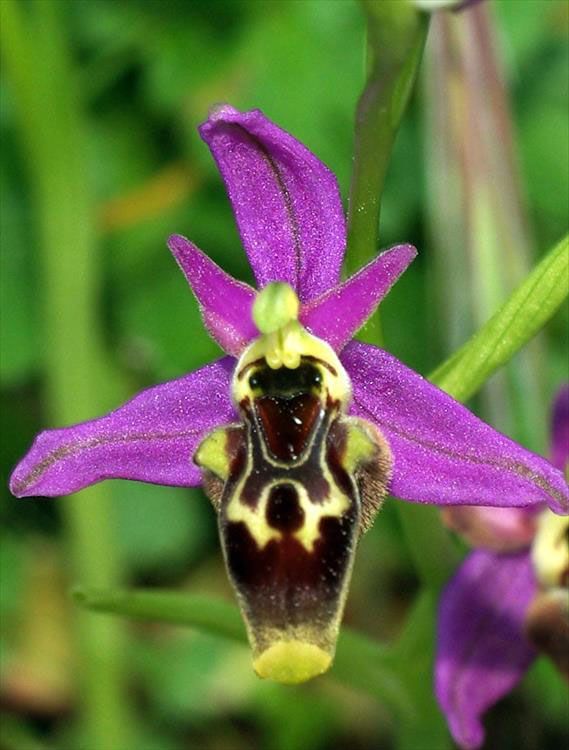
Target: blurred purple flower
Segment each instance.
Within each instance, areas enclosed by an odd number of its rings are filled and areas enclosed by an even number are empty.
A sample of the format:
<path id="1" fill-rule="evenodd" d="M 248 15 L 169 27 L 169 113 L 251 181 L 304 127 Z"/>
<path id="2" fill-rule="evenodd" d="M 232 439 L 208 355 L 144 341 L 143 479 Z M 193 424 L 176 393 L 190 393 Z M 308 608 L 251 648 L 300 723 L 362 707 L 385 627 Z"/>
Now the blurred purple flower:
<path id="1" fill-rule="evenodd" d="M 492 429 L 456 401 L 380 348 L 351 340 L 417 253 L 413 247 L 403 244 L 386 250 L 346 282 L 339 282 L 346 241 L 344 214 L 335 177 L 307 148 L 256 110 L 242 113 L 227 105 L 217 107 L 200 129 L 225 181 L 242 240 L 260 289 L 275 280 L 289 283 L 301 301 L 299 320 L 313 335 L 331 344 L 350 377 L 353 393 L 350 412 L 374 424 L 386 439 L 394 459 L 390 490 L 396 496 L 409 501 L 450 505 L 528 506 L 546 502 L 556 512 L 567 512 L 569 501 L 564 477 L 551 464 Z M 229 391 L 237 357 L 258 334 L 250 314 L 256 290 L 230 277 L 189 241 L 175 234 L 168 244 L 198 300 L 207 330 L 229 355 L 188 375 L 144 391 L 109 415 L 77 425 L 41 433 L 12 475 L 10 487 L 15 496 L 53 496 L 70 493 L 109 477 L 180 486 L 200 485 L 200 470 L 190 460 L 202 439 L 215 428 L 239 419 Z"/>
<path id="2" fill-rule="evenodd" d="M 218 514 L 220 535 L 228 571 L 247 625 L 257 674 L 283 682 L 301 682 L 325 671 L 331 664 L 359 533 L 368 528 L 388 489 L 396 496 L 413 501 L 452 505 L 529 506 L 547 503 L 558 512 L 568 511 L 569 498 L 562 474 L 550 464 L 492 429 L 454 400 L 381 349 L 351 340 L 417 253 L 413 247 L 401 244 L 381 254 L 344 283 L 339 282 L 347 235 L 336 178 L 308 149 L 257 111 L 241 113 L 226 105 L 215 109 L 200 129 L 225 181 L 242 240 L 261 292 L 233 279 L 184 237 L 170 237 L 170 248 L 198 300 L 206 329 L 229 355 L 182 378 L 142 392 L 116 411 L 93 421 L 40 434 L 11 477 L 11 490 L 16 496 L 65 494 L 110 477 L 181 486 L 203 485 Z"/>
<path id="3" fill-rule="evenodd" d="M 546 509 L 460 508 L 444 510 L 447 523 L 478 548 L 467 557 L 444 591 L 440 603 L 435 678 L 436 694 L 455 741 L 463 750 L 472 750 L 481 746 L 485 738 L 481 718 L 485 711 L 512 690 L 520 680 L 539 650 L 549 655 L 562 673 L 569 677 L 569 519 L 556 516 Z M 556 398 L 553 409 L 551 454 L 553 463 L 561 470 L 569 469 L 569 386 L 564 386 Z"/>

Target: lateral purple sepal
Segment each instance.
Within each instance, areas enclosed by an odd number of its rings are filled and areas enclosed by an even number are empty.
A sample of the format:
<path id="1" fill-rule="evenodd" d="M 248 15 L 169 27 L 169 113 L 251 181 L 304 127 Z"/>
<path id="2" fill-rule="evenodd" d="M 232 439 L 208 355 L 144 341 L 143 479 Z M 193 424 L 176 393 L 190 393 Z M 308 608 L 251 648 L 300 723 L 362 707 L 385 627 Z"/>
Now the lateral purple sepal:
<path id="1" fill-rule="evenodd" d="M 477 505 L 521 507 L 545 503 L 557 513 L 569 513 L 569 492 L 562 473 L 543 458 L 532 453 L 495 430 L 472 414 L 469 410 L 385 351 L 366 344 L 351 342 L 340 357 L 352 380 L 354 399 L 351 412 L 375 423 L 387 439 L 394 457 L 393 477 L 390 489 L 392 494 L 403 499 L 440 505 Z"/>
<path id="2" fill-rule="evenodd" d="M 71 493 L 104 479 L 121 478 L 175 486 L 194 486 L 201 483 L 201 475 L 191 458 L 203 436 L 219 425 L 234 421 L 235 413 L 229 398 L 230 380 L 235 361 L 227 356 L 186 376 L 143 391 L 123 406 L 103 417 L 66 428 L 46 431 L 37 437 L 28 453 L 15 469 L 11 478 L 10 489 L 15 496 L 54 496 Z"/>
<path id="3" fill-rule="evenodd" d="M 238 357 L 250 340 L 256 337 L 258 333 L 252 319 L 251 310 L 256 292 L 248 285 L 235 279 L 224 271 L 190 241 L 179 235 L 172 235 L 168 241 L 168 245 L 198 301 L 205 326 L 212 337 L 228 354 Z"/>
<path id="4" fill-rule="evenodd" d="M 313 334 L 327 341 L 336 351 L 340 351 L 364 324 L 397 280 L 417 255 L 416 249 L 410 245 L 398 245 L 383 252 L 349 279 L 306 304 L 301 311 L 300 320 Z"/>
<path id="5" fill-rule="evenodd" d="M 442 594 L 439 611 L 437 647 L 435 662 L 435 694 L 448 722 L 453 738 L 463 750 L 474 750 L 483 744 L 484 734 L 481 718 L 484 712 L 509 692 L 521 679 L 535 656 L 534 651 L 524 636 L 523 625 L 526 612 L 537 591 L 537 587 L 529 554 L 501 555 L 478 549 L 467 557 Z"/>
<path id="6" fill-rule="evenodd" d="M 260 288 L 272 281 L 287 281 L 296 291 L 302 303 L 338 284 L 346 239 L 345 222 L 336 177 L 304 145 L 269 120 L 259 109 L 241 113 L 227 104 L 214 109 L 207 120 L 200 128 L 200 134 L 209 147 L 225 182 L 241 237 Z"/>

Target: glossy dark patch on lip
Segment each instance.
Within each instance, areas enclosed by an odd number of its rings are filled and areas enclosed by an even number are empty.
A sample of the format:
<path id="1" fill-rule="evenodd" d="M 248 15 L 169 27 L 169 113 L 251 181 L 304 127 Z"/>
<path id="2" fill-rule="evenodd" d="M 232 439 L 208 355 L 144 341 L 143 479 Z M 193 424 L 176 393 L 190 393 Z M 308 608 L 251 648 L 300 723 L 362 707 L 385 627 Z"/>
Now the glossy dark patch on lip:
<path id="1" fill-rule="evenodd" d="M 306 449 L 321 410 L 321 405 L 318 397 L 310 394 L 303 394 L 290 397 L 265 396 L 255 399 L 254 408 L 257 415 L 266 440 L 267 448 L 275 459 L 283 461 L 292 461 L 298 459 Z"/>
<path id="2" fill-rule="evenodd" d="M 311 501 L 317 503 L 323 502 L 329 495 L 330 486 L 322 470 L 322 451 L 330 420 L 334 418 L 334 412 L 325 410 L 319 403 L 315 413 L 313 426 L 304 450 L 297 459 L 291 459 L 289 455 L 287 460 L 277 459 L 268 447 L 266 436 L 250 402 L 242 402 L 241 406 L 244 422 L 247 427 L 247 440 L 250 470 L 240 490 L 240 501 L 252 508 L 256 507 L 264 489 L 270 483 L 292 480 L 302 485 L 306 490 Z M 235 462 L 235 472 L 232 468 L 225 491 L 227 497 L 231 496 L 237 484 L 242 478 L 244 466 L 241 462 Z M 276 461 L 280 462 L 276 465 L 266 459 L 265 451 Z"/>

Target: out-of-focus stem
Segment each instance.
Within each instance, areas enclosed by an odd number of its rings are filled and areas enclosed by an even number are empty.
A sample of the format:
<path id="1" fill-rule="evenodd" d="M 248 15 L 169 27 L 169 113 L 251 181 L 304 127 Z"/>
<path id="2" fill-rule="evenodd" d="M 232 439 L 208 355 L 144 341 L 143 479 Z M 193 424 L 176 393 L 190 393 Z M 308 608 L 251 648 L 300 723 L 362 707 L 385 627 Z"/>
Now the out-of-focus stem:
<path id="1" fill-rule="evenodd" d="M 191 627 L 235 641 L 246 643 L 247 639 L 242 619 L 237 608 L 233 605 L 213 597 L 166 591 L 77 589 L 74 593 L 75 600 L 82 606 L 97 612 L 115 614 L 142 620 L 158 621 Z M 391 649 L 347 628 L 343 628 L 340 634 L 332 675 L 345 684 L 375 696 L 397 713 L 400 718 L 408 717 L 413 709 L 408 698 L 408 688 L 399 677 L 398 668 L 394 660 Z"/>
<path id="2" fill-rule="evenodd" d="M 418 12 L 411 4 L 393 0 L 362 0 L 368 23 L 369 72 L 366 85 L 358 103 L 356 117 L 353 170 L 350 191 L 348 222 L 348 242 L 346 258 L 346 271 L 350 275 L 371 259 L 379 249 L 379 224 L 381 201 L 385 178 L 395 139 L 416 78 L 428 30 L 428 16 Z"/>
<path id="3" fill-rule="evenodd" d="M 465 401 L 472 397 L 497 370 L 507 364 L 518 351 L 531 340 L 555 313 L 567 298 L 569 291 L 569 235 L 566 235 L 543 259 L 523 281 L 483 327 L 478 330 L 467 342 L 429 376 L 430 380 L 458 400 Z"/>
<path id="4" fill-rule="evenodd" d="M 94 213 L 84 155 L 83 123 L 68 50 L 62 32 L 60 14 L 63 6 L 51 0 L 37 0 L 26 7 L 13 0 L 3 0 L 1 32 L 4 64 L 28 161 L 30 179 L 39 219 L 39 239 L 43 297 L 45 388 L 50 417 L 57 425 L 77 422 L 107 406 L 103 398 L 104 364 L 97 313 L 98 279 Z M 80 741 L 85 750 L 127 750 L 131 747 L 128 710 L 125 704 L 125 687 L 123 625 L 79 612 L 77 628 L 84 725 Z M 113 534 L 109 488 L 100 485 L 64 501 L 64 512 L 75 577 L 87 585 L 116 587 L 121 576 Z"/>
<path id="5" fill-rule="evenodd" d="M 481 327 L 531 267 L 532 244 L 521 200 L 510 114 L 493 32 L 491 10 L 486 3 L 459 14 L 435 14 L 427 52 L 427 135 L 426 142 L 429 216 L 434 249 L 432 295 L 443 346 L 453 351 L 465 339 L 467 331 Z M 543 395 L 541 391 L 539 345 L 534 343 L 515 366 L 508 367 L 483 390 L 485 416 L 501 430 L 511 433 L 517 428 L 517 437 L 538 450 L 544 447 Z"/>
<path id="6" fill-rule="evenodd" d="M 348 241 L 345 265 L 347 273 L 351 274 L 373 258 L 379 247 L 379 228 L 381 201 L 386 173 L 397 133 L 416 79 L 428 31 L 428 16 L 417 11 L 413 4 L 392 0 L 362 0 L 368 26 L 369 75 L 357 108 L 353 167 L 348 218 Z M 416 568 L 425 585 L 439 587 L 449 575 L 457 561 L 456 551 L 435 510 L 401 504 L 398 509 L 405 536 L 413 556 Z M 377 312 L 359 335 L 362 340 L 381 346 L 384 341 Z M 419 547 L 416 543 L 416 531 L 420 531 L 422 543 Z"/>

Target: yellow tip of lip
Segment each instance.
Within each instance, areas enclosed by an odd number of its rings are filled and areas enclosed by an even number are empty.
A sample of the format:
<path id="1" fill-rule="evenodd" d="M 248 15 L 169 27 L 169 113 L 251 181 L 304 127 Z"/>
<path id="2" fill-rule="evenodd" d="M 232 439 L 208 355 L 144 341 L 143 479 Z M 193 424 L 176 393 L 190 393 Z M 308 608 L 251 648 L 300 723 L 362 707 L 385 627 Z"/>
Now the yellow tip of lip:
<path id="1" fill-rule="evenodd" d="M 297 684 L 307 681 L 327 671 L 332 661 L 331 655 L 314 644 L 294 640 L 290 641 L 278 641 L 263 652 L 253 663 L 254 670 L 259 677 L 268 679 L 285 684 Z"/>

